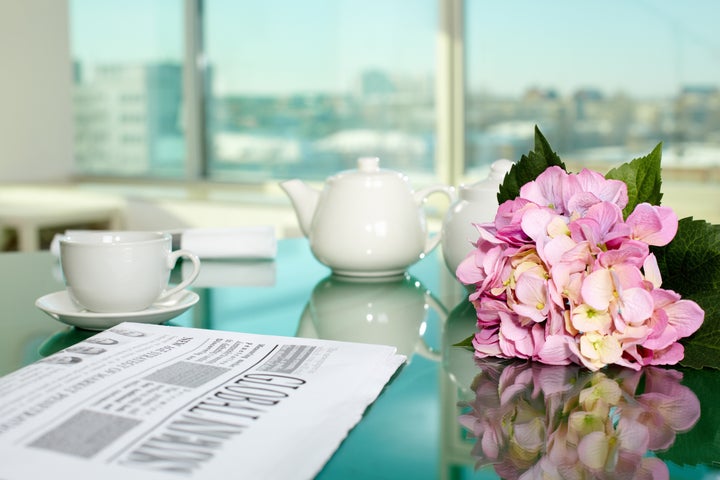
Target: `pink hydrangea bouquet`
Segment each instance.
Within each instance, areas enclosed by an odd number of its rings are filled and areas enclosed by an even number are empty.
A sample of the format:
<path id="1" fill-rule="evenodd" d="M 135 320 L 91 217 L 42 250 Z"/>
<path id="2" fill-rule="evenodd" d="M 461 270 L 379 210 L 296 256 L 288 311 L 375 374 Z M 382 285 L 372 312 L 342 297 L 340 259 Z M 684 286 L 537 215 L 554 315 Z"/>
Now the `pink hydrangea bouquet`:
<path id="1" fill-rule="evenodd" d="M 515 164 L 504 180 L 498 195 L 499 205 L 494 221 L 476 225 L 480 235 L 473 250 L 457 268 L 456 277 L 473 290 L 469 298 L 476 308 L 478 331 L 470 340 L 476 356 L 529 359 L 553 365 L 580 364 L 594 371 L 612 364 L 638 369 L 647 365 L 673 365 L 686 358 L 686 346 L 681 342 L 699 331 L 706 313 L 699 304 L 709 304 L 720 280 L 720 234 L 715 226 L 690 218 L 679 221 L 672 209 L 660 205 L 660 145 L 650 154 L 604 174 L 586 169 L 570 174 L 537 128 L 535 150 Z M 695 367 L 717 366 L 717 343 L 711 340 L 717 332 L 716 322 L 699 340 L 688 364 Z"/>

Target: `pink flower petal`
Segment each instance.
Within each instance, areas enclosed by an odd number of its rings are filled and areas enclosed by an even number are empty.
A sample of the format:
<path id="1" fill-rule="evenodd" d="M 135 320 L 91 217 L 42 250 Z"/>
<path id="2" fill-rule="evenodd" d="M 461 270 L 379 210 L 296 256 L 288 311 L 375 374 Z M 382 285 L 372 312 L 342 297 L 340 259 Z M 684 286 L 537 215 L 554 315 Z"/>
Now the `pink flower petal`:
<path id="1" fill-rule="evenodd" d="M 535 417 L 525 422 L 515 423 L 513 427 L 513 437 L 518 447 L 525 451 L 538 452 L 543 446 L 546 433 L 543 421 L 540 417 Z"/>
<path id="2" fill-rule="evenodd" d="M 600 236 L 599 240 L 604 242 L 604 237 L 611 231 L 614 226 L 622 221 L 622 211 L 617 205 L 607 201 L 603 201 L 592 206 L 588 209 L 585 218 L 594 220 L 598 225 Z"/>
<path id="3" fill-rule="evenodd" d="M 647 452 L 649 439 L 649 434 L 648 427 L 641 423 L 631 420 L 626 417 L 621 417 L 618 422 L 617 429 L 617 434 L 621 449 L 635 453 L 639 455 L 643 455 Z"/>
<path id="4" fill-rule="evenodd" d="M 580 441 L 577 449 L 579 460 L 589 468 L 598 470 L 604 467 L 610 451 L 609 438 L 602 432 L 592 432 L 584 436 Z"/>
<path id="5" fill-rule="evenodd" d="M 704 320 L 704 311 L 694 302 L 690 300 L 679 300 L 670 305 L 666 306 L 664 309 L 668 317 L 668 323 L 674 326 L 680 337 L 688 337 L 698 330 Z"/>
<path id="6" fill-rule="evenodd" d="M 567 206 L 567 211 L 573 215 L 577 215 L 584 216 L 591 207 L 603 201 L 591 192 L 577 192 L 568 199 Z"/>
<path id="7" fill-rule="evenodd" d="M 653 355 L 647 364 L 654 365 L 674 365 L 684 358 L 684 347 L 679 343 L 675 343 L 665 349 L 651 352 Z"/>
<path id="8" fill-rule="evenodd" d="M 628 217 L 626 223 L 632 228 L 632 237 L 636 239 L 644 241 L 650 245 L 659 246 L 667 245 L 674 237 L 677 231 L 678 225 L 678 219 L 673 210 L 667 207 L 653 206 L 647 203 L 640 203 Z"/>
<path id="9" fill-rule="evenodd" d="M 567 255 L 571 255 L 577 245 L 577 243 L 567 236 L 558 236 L 548 241 L 544 246 L 541 257 L 549 267 L 553 266 L 564 260 Z"/>
<path id="10" fill-rule="evenodd" d="M 563 188 L 567 183 L 568 174 L 564 170 L 557 166 L 551 166 L 539 175 L 536 180 L 523 185 L 520 190 L 520 197 L 531 201 L 539 206 L 552 208 L 562 213 L 564 210 L 565 204 L 563 196 Z"/>
<path id="11" fill-rule="evenodd" d="M 568 345 L 569 339 L 567 336 L 559 335 L 551 335 L 546 338 L 544 343 L 537 355 L 541 362 L 551 365 L 569 365 L 572 352 Z"/>
<path id="12" fill-rule="evenodd" d="M 598 172 L 587 169 L 583 169 L 575 176 L 579 185 L 581 190 L 591 192 L 601 200 L 611 202 L 615 204 L 622 210 L 628 203 L 627 186 L 624 182 L 617 180 L 606 179 L 603 175 Z"/>
<path id="13" fill-rule="evenodd" d="M 529 210 L 522 216 L 521 225 L 522 230 L 532 239 L 536 242 L 544 240 L 548 236 L 547 229 L 549 224 L 557 215 L 551 209 L 540 208 Z"/>
<path id="14" fill-rule="evenodd" d="M 586 303 L 596 310 L 602 311 L 607 310 L 611 300 L 613 299 L 615 290 L 610 272 L 606 269 L 599 269 L 588 275 L 583 281 L 581 289 L 581 294 L 584 301 Z"/>
<path id="15" fill-rule="evenodd" d="M 699 401 L 696 395 L 688 389 L 676 389 L 672 396 L 653 392 L 643 394 L 638 399 L 651 410 L 659 416 L 663 423 L 669 426 L 672 431 L 677 432 L 686 432 L 696 424 L 700 417 L 701 409 Z"/>
<path id="16" fill-rule="evenodd" d="M 481 440 L 481 445 L 483 453 L 490 459 L 494 460 L 498 459 L 502 440 L 502 433 L 495 428 L 488 428 L 485 432 Z"/>
<path id="17" fill-rule="evenodd" d="M 528 358 L 532 356 L 533 352 L 533 341 L 529 328 L 523 327 L 518 324 L 515 319 L 505 314 L 502 318 L 500 329 L 500 345 L 501 349 L 505 355 L 512 356 L 520 355 L 523 358 Z"/>
<path id="18" fill-rule="evenodd" d="M 608 267 L 619 266 L 635 267 L 639 269 L 643 264 L 646 258 L 649 253 L 649 249 L 647 244 L 641 241 L 633 240 L 625 240 L 613 249 L 603 252 L 598 255 L 598 262 L 603 266 Z"/>
<path id="19" fill-rule="evenodd" d="M 533 307 L 537 307 L 538 311 L 544 309 L 547 301 L 546 284 L 544 277 L 540 276 L 543 272 L 542 268 L 537 267 L 520 274 L 515 289 L 515 293 L 519 302 Z"/>
<path id="20" fill-rule="evenodd" d="M 628 324 L 637 325 L 647 320 L 652 315 L 654 307 L 653 299 L 649 292 L 641 288 L 629 288 L 624 290 L 621 295 L 619 313 Z"/>
<path id="21" fill-rule="evenodd" d="M 482 282 L 486 276 L 484 271 L 477 266 L 482 257 L 481 253 L 476 249 L 468 254 L 461 262 L 456 269 L 456 275 L 459 281 L 466 285 L 470 285 Z"/>
<path id="22" fill-rule="evenodd" d="M 472 343 L 475 350 L 475 357 L 482 358 L 489 356 L 501 356 L 502 354 L 499 345 L 499 339 L 497 329 L 492 329 L 484 328 L 474 335 Z"/>
<path id="23" fill-rule="evenodd" d="M 669 480 L 669 470 L 667 465 L 660 459 L 656 457 L 643 457 L 634 477 L 639 480 Z"/>
<path id="24" fill-rule="evenodd" d="M 644 276 L 646 280 L 650 281 L 655 288 L 659 288 L 661 286 L 662 282 L 661 274 L 658 266 L 656 256 L 651 252 L 646 258 L 643 264 L 643 270 Z"/>

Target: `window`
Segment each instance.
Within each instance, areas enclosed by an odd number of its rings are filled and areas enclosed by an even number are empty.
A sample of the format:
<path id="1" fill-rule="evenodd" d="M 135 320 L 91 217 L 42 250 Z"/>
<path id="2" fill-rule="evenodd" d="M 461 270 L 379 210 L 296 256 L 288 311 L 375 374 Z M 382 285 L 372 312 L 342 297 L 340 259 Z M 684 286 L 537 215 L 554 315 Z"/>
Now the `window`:
<path id="1" fill-rule="evenodd" d="M 303 0 L 232 1 L 228 0 L 71 0 L 72 43 L 76 77 L 76 150 L 78 171 L 88 175 L 131 176 L 257 183 L 292 177 L 318 179 L 355 165 L 357 156 L 380 155 L 383 166 L 407 172 L 415 183 L 435 181 L 456 184 L 483 177 L 492 161 L 502 157 L 516 159 L 532 148 L 534 124 L 538 126 L 573 170 L 585 165 L 602 170 L 650 151 L 659 142 L 663 142 L 665 177 L 702 182 L 720 180 L 720 43 L 713 34 L 720 7 L 714 0 L 697 0 L 691 3 L 642 0 L 578 4 L 569 0 L 546 3 L 522 0 L 508 3 L 485 0 Z"/>
<path id="2" fill-rule="evenodd" d="M 229 0 L 205 0 L 203 16 L 204 43 L 206 56 L 206 93 L 208 176 L 213 179 L 251 181 L 297 177 L 323 180 L 329 173 L 355 167 L 358 156 L 380 156 L 383 166 L 408 171 L 432 173 L 434 168 L 435 96 L 434 79 L 437 18 L 436 0 L 415 0 L 411 3 L 381 0 L 270 0 L 259 2 L 240 2 Z"/>
<path id="3" fill-rule="evenodd" d="M 75 154 L 78 171 L 83 174 L 129 177 L 185 178 L 187 168 L 186 133 L 183 127 L 183 69 L 184 49 L 183 4 L 181 0 L 70 0 L 70 15 L 72 55 L 74 65 Z"/>
<path id="4" fill-rule="evenodd" d="M 575 168 L 586 166 L 604 172 L 614 165 L 649 153 L 659 142 L 663 142 L 663 163 L 666 179 L 686 175 L 702 178 L 708 168 L 713 169 L 716 180 L 720 162 L 720 45 L 715 34 L 715 20 L 720 14 L 720 4 L 711 0 L 688 3 L 645 0 L 579 3 L 566 0 L 552 2 L 516 1 L 510 3 L 467 0 L 465 14 L 467 74 L 465 166 L 467 174 L 500 157 L 516 159 L 533 147 L 533 125 L 537 124 L 563 159 Z"/>

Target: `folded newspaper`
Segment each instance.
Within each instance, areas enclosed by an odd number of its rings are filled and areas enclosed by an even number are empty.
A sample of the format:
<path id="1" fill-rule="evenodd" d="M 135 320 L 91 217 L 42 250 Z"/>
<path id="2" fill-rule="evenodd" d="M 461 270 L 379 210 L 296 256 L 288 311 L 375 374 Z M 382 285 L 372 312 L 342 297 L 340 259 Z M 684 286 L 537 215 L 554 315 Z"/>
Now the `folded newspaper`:
<path id="1" fill-rule="evenodd" d="M 126 479 L 311 478 L 317 474 L 406 358 L 388 346 L 259 335 L 133 323 L 123 323 L 1 378 L 0 382 L 0 480 L 14 480 L 48 477 L 82 479 Z"/>

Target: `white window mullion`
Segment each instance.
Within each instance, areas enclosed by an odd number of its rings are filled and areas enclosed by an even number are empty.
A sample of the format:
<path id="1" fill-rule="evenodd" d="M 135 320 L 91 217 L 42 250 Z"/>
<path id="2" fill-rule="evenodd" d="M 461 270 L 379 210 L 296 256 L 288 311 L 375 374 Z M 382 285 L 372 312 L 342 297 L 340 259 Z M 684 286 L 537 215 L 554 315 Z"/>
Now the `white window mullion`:
<path id="1" fill-rule="evenodd" d="M 464 150 L 464 93 L 463 0 L 439 0 L 439 13 L 436 92 L 437 112 L 437 167 L 440 180 L 454 186 L 459 183 L 463 174 Z"/>
<path id="2" fill-rule="evenodd" d="M 184 114 L 184 124 L 186 144 L 186 180 L 196 180 L 205 177 L 206 170 L 205 145 L 204 91 L 205 59 L 202 38 L 201 0 L 184 0 L 185 54 L 183 65 Z"/>

